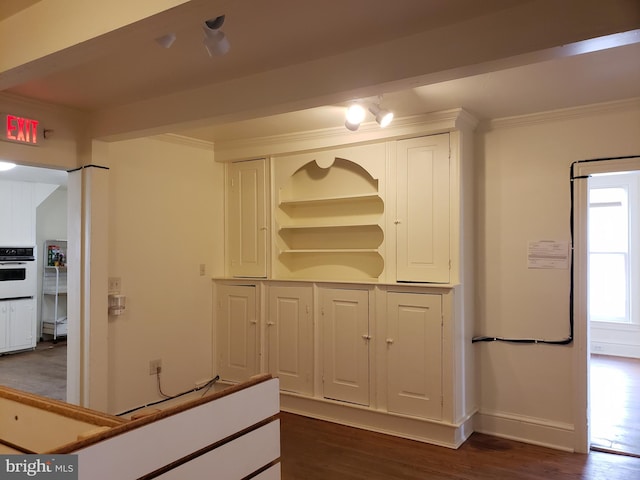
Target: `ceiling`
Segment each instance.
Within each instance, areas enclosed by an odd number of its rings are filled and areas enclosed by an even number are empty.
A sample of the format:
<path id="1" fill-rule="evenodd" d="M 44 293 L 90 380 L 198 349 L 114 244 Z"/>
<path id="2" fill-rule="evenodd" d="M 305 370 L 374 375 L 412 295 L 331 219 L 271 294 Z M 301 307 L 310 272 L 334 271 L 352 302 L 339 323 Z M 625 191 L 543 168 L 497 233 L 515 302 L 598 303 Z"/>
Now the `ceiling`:
<path id="1" fill-rule="evenodd" d="M 340 54 L 391 41 L 498 12 L 542 2 L 523 0 L 343 0 L 303 1 L 295 0 L 194 0 L 182 6 L 97 38 L 50 61 L 35 62 L 26 69 L 0 73 L 0 90 L 14 94 L 92 112 L 165 96 L 172 92 L 193 90 L 212 83 L 219 84 Z M 464 107 L 482 120 L 595 103 L 640 97 L 640 33 L 620 47 L 587 49 L 588 53 L 535 58 L 490 68 L 470 68 L 427 84 L 397 83 L 380 91 L 382 104 L 400 116 Z M 260 111 L 242 113 L 227 121 L 216 121 L 197 127 L 174 127 L 172 133 L 215 142 L 342 126 L 345 101 L 354 97 L 353 92 L 345 93 L 339 101 L 294 109 L 287 105 L 274 115 L 262 115 Z M 202 45 L 201 21 L 222 14 L 227 16 L 222 29 L 230 40 L 231 50 L 226 56 L 209 58 Z M 0 21 L 37 6 L 39 0 L 1 0 Z M 178 38 L 171 48 L 165 49 L 152 40 L 172 31 Z M 632 1 L 627 5 L 633 5 L 631 24 L 640 25 L 640 2 Z M 540 23 L 540 35 L 544 34 L 544 25 Z"/>

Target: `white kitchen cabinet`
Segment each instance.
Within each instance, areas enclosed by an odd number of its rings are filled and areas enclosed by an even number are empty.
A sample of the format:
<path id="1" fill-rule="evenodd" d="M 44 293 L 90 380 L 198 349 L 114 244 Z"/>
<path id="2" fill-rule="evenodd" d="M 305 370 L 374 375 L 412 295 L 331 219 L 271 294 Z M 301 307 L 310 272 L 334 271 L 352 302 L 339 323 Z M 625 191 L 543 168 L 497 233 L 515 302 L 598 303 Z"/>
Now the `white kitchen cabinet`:
<path id="1" fill-rule="evenodd" d="M 279 378 L 281 390 L 307 395 L 313 395 L 314 378 L 313 373 L 314 364 L 313 297 L 312 285 L 268 285 L 268 312 L 267 323 L 268 367 L 269 373 Z"/>
<path id="2" fill-rule="evenodd" d="M 233 285 L 219 284 L 216 289 L 217 311 L 216 334 L 217 342 L 218 372 L 222 380 L 234 382 L 246 381 L 252 376 L 259 373 L 258 350 L 258 343 L 259 333 L 257 325 L 256 285 Z"/>
<path id="3" fill-rule="evenodd" d="M 0 301 L 0 353 L 16 351 L 35 348 L 36 344 L 35 305 L 34 299 L 23 299 L 19 300 Z"/>
<path id="4" fill-rule="evenodd" d="M 388 292 L 386 296 L 387 306 L 387 329 L 385 341 L 387 346 L 387 375 L 386 382 L 388 411 L 397 413 L 438 420 L 442 418 L 443 393 L 442 388 L 442 334 L 443 316 L 441 295 L 397 292 Z"/>
<path id="5" fill-rule="evenodd" d="M 450 281 L 450 209 L 449 134 L 436 135 L 397 141 L 396 182 L 397 208 L 395 221 L 396 227 L 396 281 L 447 283 Z"/>
<path id="6" fill-rule="evenodd" d="M 228 269 L 230 276 L 235 277 L 266 277 L 267 271 L 267 206 L 266 160 L 261 158 L 256 160 L 235 162 L 228 165 L 226 198 L 227 204 L 226 230 Z"/>
<path id="7" fill-rule="evenodd" d="M 369 351 L 370 342 L 369 301 L 369 290 L 338 288 L 322 288 L 320 309 L 322 318 L 323 372 L 323 397 L 330 399 L 368 406 L 370 402 L 369 386 L 370 382 Z"/>
<path id="8" fill-rule="evenodd" d="M 0 181 L 0 243 L 4 246 L 33 246 L 35 243 L 35 223 L 34 192 L 33 184 L 26 182 Z"/>

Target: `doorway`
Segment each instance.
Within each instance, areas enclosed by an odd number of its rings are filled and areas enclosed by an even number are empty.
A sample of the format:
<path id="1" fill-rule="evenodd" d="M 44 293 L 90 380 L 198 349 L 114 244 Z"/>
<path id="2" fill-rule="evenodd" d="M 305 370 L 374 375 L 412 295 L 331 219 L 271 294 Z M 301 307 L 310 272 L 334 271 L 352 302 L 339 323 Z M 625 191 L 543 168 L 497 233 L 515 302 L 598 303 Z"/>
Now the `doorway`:
<path id="1" fill-rule="evenodd" d="M 624 400 L 625 406 L 632 397 L 627 395 L 634 386 L 625 387 L 621 380 L 617 387 L 605 385 L 606 380 L 629 378 L 617 373 L 607 373 L 621 370 L 598 370 L 598 360 L 608 360 L 625 357 L 610 355 L 601 357 L 595 356 L 613 352 L 606 351 L 607 343 L 623 343 L 610 337 L 604 342 L 597 331 L 602 325 L 597 322 L 612 323 L 621 319 L 620 313 L 635 315 L 639 306 L 632 303 L 628 294 L 617 296 L 604 294 L 612 291 L 613 282 L 599 282 L 599 278 L 594 278 L 598 271 L 598 262 L 609 254 L 620 257 L 621 250 L 617 248 L 602 249 L 596 245 L 593 254 L 605 256 L 595 260 L 594 268 L 589 269 L 590 260 L 589 229 L 590 207 L 590 185 L 599 186 L 597 176 L 615 175 L 627 172 L 640 172 L 640 155 L 576 161 L 571 166 L 571 201 L 572 261 L 571 283 L 574 366 L 574 411 L 575 451 L 583 453 L 598 449 L 619 453 L 634 454 L 612 448 L 606 449 L 597 445 L 598 439 L 597 423 L 601 422 L 603 430 L 616 424 L 607 420 L 617 413 L 619 425 L 629 426 L 633 420 L 628 418 L 629 410 L 623 409 L 616 403 Z M 629 275 L 627 282 L 635 281 L 631 270 L 634 264 L 633 255 L 637 256 L 636 249 L 621 251 L 628 255 L 626 271 Z M 619 199 L 610 201 L 596 197 L 594 203 L 603 203 L 601 213 L 611 206 L 619 204 Z M 598 296 L 602 292 L 602 298 L 617 301 L 614 307 L 605 302 L 597 306 Z M 591 320 L 590 310 L 592 306 L 596 317 L 604 313 L 615 318 L 603 318 Z M 623 289 L 638 290 L 638 285 L 629 283 Z M 629 197 L 632 205 L 638 208 L 639 200 Z M 601 418 L 598 412 L 599 404 L 602 409 Z M 589 294 L 590 289 L 594 294 L 593 299 Z M 639 379 L 634 373 L 631 378 Z M 597 304 L 590 305 L 592 299 Z"/>
<path id="2" fill-rule="evenodd" d="M 590 406 L 590 449 L 640 456 L 640 292 L 637 287 L 640 283 L 640 171 L 595 173 L 588 180 L 588 311 L 590 356 L 589 360 Z"/>
<path id="3" fill-rule="evenodd" d="M 11 191 L 29 191 L 33 201 L 28 203 L 33 214 L 27 215 L 34 235 L 35 259 L 34 276 L 36 276 L 33 293 L 36 322 L 35 330 L 30 336 L 35 342 L 35 350 L 21 351 L 4 356 L 0 359 L 3 367 L 2 384 L 59 400 L 66 400 L 67 369 L 66 340 L 66 282 L 58 281 L 62 277 L 66 278 L 66 270 L 63 259 L 58 258 L 55 267 L 49 265 L 45 241 L 55 239 L 54 244 L 66 243 L 68 211 L 67 172 L 62 170 L 22 166 L 18 165 L 14 169 L 4 172 L 0 176 L 1 183 L 25 186 Z M 57 338 L 53 337 L 49 328 L 43 328 L 43 321 L 46 317 L 48 326 L 57 325 L 55 332 L 60 334 Z M 52 318 L 58 321 L 52 323 Z"/>

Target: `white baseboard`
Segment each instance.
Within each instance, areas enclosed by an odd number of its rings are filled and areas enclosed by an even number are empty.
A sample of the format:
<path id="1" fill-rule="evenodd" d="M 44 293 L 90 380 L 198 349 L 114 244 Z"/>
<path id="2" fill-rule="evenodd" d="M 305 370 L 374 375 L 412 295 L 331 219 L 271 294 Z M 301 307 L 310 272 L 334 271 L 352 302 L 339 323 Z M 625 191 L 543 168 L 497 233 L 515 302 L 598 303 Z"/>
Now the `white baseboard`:
<path id="1" fill-rule="evenodd" d="M 591 353 L 595 354 L 617 356 L 633 358 L 640 358 L 640 345 L 630 345 L 596 341 L 591 341 Z"/>
<path id="2" fill-rule="evenodd" d="M 336 401 L 312 397 L 307 397 L 281 392 L 280 398 L 282 411 L 301 415 L 363 429 L 437 445 L 455 449 L 461 446 L 473 432 L 475 417 L 472 413 L 460 423 L 451 423 L 405 416 Z"/>
<path id="3" fill-rule="evenodd" d="M 475 431 L 499 437 L 570 452 L 574 452 L 575 437 L 574 426 L 570 424 L 543 419 L 510 414 L 502 412 L 491 412 L 482 410 L 476 415 L 474 425 Z"/>

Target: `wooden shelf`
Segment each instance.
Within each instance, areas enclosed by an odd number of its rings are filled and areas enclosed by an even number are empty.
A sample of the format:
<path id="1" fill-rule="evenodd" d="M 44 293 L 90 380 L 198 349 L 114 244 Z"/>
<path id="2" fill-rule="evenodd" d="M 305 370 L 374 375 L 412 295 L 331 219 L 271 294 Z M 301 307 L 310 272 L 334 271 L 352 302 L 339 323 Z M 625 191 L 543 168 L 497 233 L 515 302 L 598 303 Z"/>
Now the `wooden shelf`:
<path id="1" fill-rule="evenodd" d="M 378 249 L 287 249 L 285 250 L 280 250 L 280 254 L 287 253 L 294 253 L 292 254 L 301 253 L 378 253 Z"/>
<path id="2" fill-rule="evenodd" d="M 312 224 L 290 225 L 281 225 L 278 230 L 296 230 L 319 229 L 347 229 L 367 227 L 373 227 L 371 228 L 379 227 L 378 223 L 352 223 L 348 224 Z"/>
<path id="3" fill-rule="evenodd" d="M 380 198 L 377 193 L 367 193 L 363 194 L 359 194 L 329 197 L 318 197 L 302 198 L 286 200 L 280 200 L 280 206 L 291 206 L 315 204 L 323 204 L 338 203 L 360 201 L 366 201 L 379 200 Z"/>

